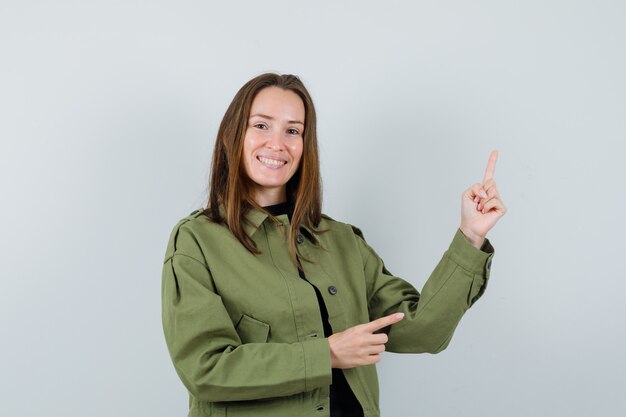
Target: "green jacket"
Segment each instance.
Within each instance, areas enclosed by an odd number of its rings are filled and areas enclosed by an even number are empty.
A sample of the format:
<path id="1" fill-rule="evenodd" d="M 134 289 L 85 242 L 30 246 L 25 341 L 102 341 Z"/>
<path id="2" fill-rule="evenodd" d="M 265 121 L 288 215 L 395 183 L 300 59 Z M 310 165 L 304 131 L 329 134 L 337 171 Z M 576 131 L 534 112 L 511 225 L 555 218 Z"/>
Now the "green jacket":
<path id="1" fill-rule="evenodd" d="M 325 337 L 317 297 L 311 285 L 300 277 L 290 257 L 286 237 L 290 221 L 286 214 L 276 216 L 281 225 L 274 224 L 265 212 L 253 208 L 247 215 L 252 224 L 244 227 L 263 254 L 251 255 L 224 225 L 213 223 L 198 210 L 178 222 L 171 233 L 164 260 L 162 278 L 162 319 L 166 343 L 177 373 L 189 392 L 189 417 L 224 416 L 269 416 L 274 417 L 329 416 L 329 386 L 332 382 L 329 343 Z M 316 263 L 302 262 L 306 278 L 323 293 L 332 329 L 335 333 L 398 311 L 406 315 L 400 322 L 384 329 L 388 333 L 387 352 L 410 353 L 437 353 L 447 346 L 462 315 L 482 295 L 488 280 L 493 248 L 487 239 L 480 251 L 468 243 L 459 230 L 420 293 L 408 282 L 390 273 L 358 228 L 323 215 L 319 228 L 332 230 L 318 235 L 319 242 L 315 244 L 310 238 L 311 231 L 302 225 L 299 240 L 302 254 Z M 379 389 L 376 366 L 372 364 L 343 370 L 349 384 L 363 408 L 365 417 L 379 417 Z"/>

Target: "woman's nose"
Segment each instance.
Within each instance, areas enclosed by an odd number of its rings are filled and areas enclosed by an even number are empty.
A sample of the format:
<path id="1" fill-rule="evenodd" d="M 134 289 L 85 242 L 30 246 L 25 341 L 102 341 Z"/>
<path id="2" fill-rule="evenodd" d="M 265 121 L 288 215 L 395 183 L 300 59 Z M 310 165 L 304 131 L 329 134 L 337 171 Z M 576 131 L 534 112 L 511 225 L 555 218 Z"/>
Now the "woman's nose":
<path id="1" fill-rule="evenodd" d="M 284 139 L 281 133 L 276 131 L 270 134 L 266 143 L 266 147 L 273 149 L 283 149 L 284 145 Z"/>

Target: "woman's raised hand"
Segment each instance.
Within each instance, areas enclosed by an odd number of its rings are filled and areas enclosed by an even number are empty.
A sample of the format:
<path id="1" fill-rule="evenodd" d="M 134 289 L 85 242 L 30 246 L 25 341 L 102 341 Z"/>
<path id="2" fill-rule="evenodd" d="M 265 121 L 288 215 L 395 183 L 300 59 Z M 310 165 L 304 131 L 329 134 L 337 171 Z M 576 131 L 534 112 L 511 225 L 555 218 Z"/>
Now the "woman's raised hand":
<path id="1" fill-rule="evenodd" d="M 357 325 L 340 332 L 333 334 L 328 337 L 331 357 L 331 368 L 349 368 L 376 363 L 380 361 L 380 353 L 386 349 L 384 345 L 388 340 L 388 336 L 384 333 L 374 333 L 375 331 L 396 323 L 404 317 L 404 313 L 396 313 L 374 320 L 368 323 Z"/>
<path id="2" fill-rule="evenodd" d="M 471 244 L 478 248 L 481 247 L 487 233 L 507 211 L 507 209 L 502 202 L 496 186 L 496 181 L 493 179 L 498 153 L 495 149 L 491 154 L 487 165 L 482 183 L 476 183 L 462 193 L 461 222 L 460 229 Z"/>

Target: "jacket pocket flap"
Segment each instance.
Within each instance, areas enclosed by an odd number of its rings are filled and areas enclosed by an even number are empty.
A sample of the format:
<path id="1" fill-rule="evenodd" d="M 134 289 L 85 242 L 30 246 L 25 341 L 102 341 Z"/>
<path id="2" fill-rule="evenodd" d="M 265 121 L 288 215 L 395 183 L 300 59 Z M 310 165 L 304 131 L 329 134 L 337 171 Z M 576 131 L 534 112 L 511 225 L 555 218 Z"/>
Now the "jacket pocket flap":
<path id="1" fill-rule="evenodd" d="M 236 327 L 236 330 L 240 337 L 243 343 L 263 343 L 267 342 L 270 329 L 270 325 L 266 323 L 251 317 L 245 314 L 243 314 Z"/>

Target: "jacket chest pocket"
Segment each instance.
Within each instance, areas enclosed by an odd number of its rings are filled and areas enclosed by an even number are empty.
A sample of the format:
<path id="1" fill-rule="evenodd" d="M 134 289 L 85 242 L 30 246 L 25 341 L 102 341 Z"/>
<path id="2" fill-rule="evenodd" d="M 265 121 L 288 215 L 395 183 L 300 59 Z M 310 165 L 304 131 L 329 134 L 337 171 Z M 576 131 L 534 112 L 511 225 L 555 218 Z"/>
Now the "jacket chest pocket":
<path id="1" fill-rule="evenodd" d="M 236 330 L 243 344 L 244 343 L 265 343 L 268 339 L 270 329 L 270 325 L 266 323 L 253 318 L 245 314 L 244 313 L 236 326 Z"/>

